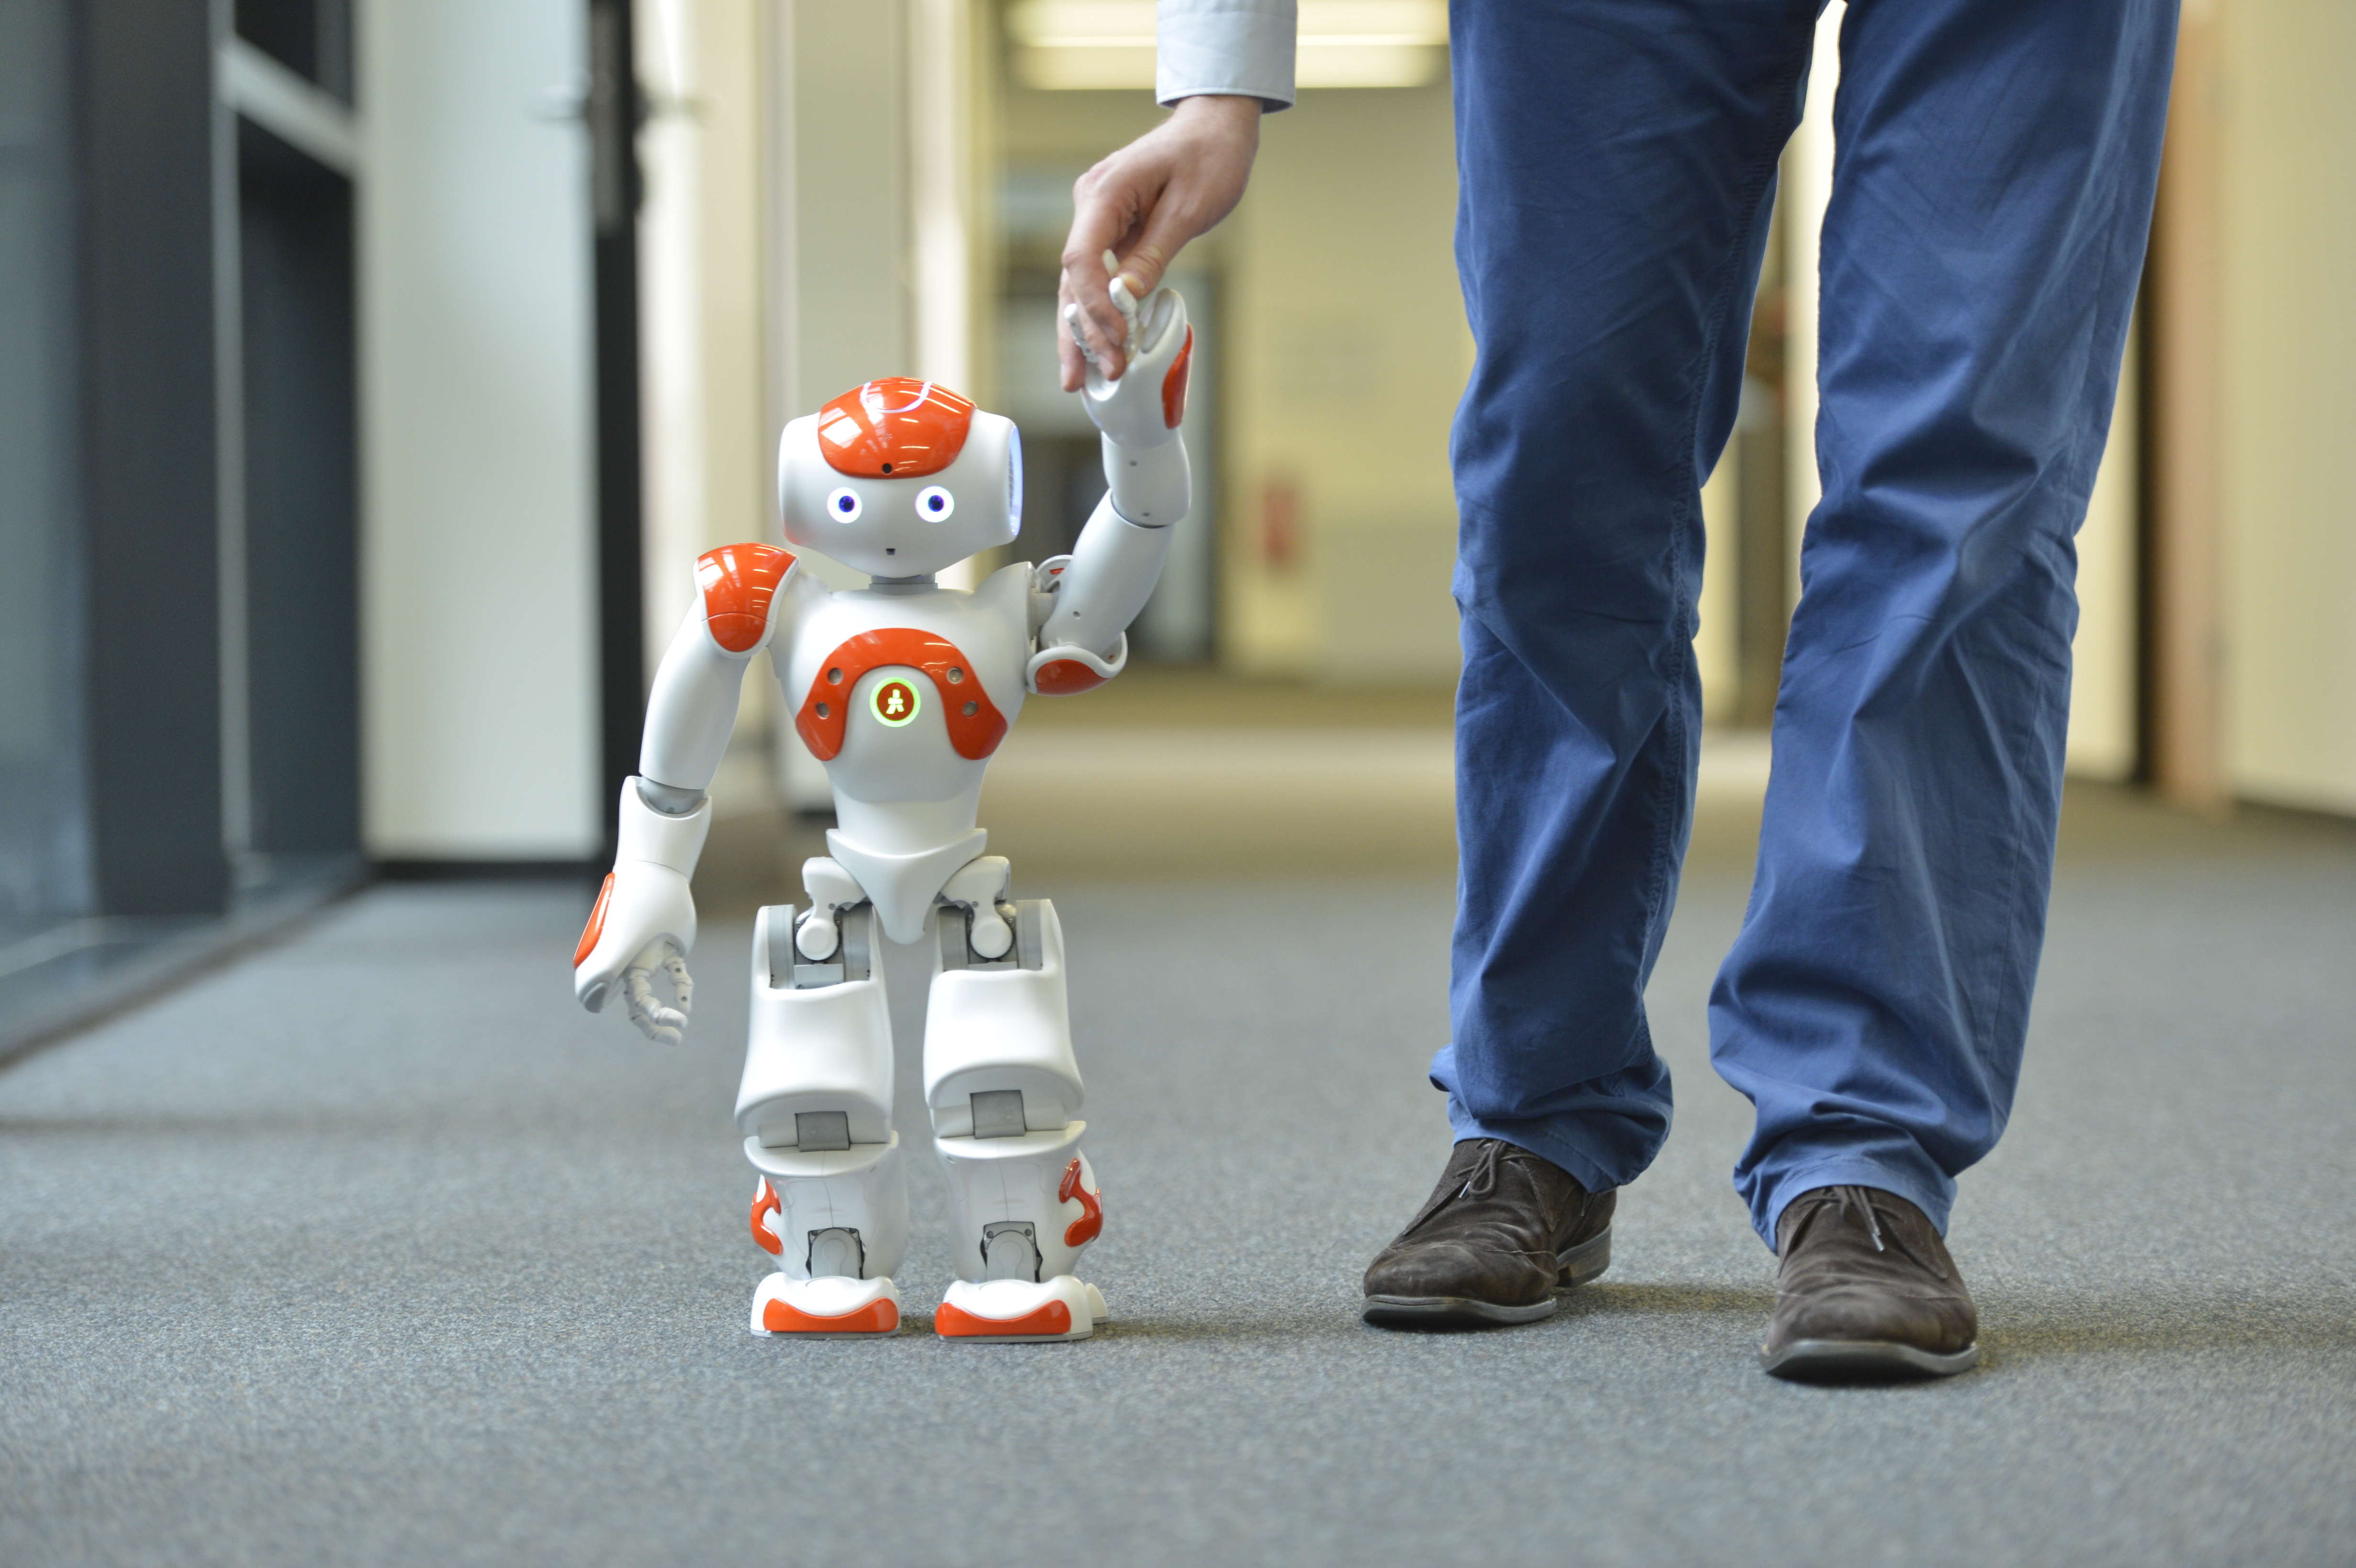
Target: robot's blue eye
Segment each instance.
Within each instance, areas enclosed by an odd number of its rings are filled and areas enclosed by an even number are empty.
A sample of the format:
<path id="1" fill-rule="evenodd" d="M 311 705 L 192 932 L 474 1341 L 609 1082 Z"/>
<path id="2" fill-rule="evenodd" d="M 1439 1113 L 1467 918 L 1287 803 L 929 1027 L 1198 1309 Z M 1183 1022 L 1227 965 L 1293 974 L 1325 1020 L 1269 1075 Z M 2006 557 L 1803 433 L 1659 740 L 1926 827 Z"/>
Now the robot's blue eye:
<path id="1" fill-rule="evenodd" d="M 861 498 L 856 491 L 849 487 L 838 487 L 830 494 L 826 502 L 827 510 L 838 522 L 847 524 L 858 520 L 862 509 Z"/>
<path id="2" fill-rule="evenodd" d="M 937 523 L 947 519 L 954 511 L 954 496 L 942 486 L 927 486 L 916 497 L 916 508 L 918 516 L 927 521 Z"/>

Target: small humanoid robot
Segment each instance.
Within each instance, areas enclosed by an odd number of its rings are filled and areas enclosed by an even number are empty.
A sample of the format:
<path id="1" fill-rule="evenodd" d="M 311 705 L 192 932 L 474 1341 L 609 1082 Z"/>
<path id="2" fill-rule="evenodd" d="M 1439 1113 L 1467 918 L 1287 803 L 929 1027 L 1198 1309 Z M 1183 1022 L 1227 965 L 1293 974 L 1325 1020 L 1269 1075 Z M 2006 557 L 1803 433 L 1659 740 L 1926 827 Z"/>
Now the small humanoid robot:
<path id="1" fill-rule="evenodd" d="M 1182 425 L 1193 340 L 1183 301 L 1164 289 L 1138 303 L 1114 286 L 1130 325 L 1129 366 L 1116 382 L 1091 372 L 1081 397 L 1100 432 L 1108 490 L 1068 557 L 1004 567 L 970 592 L 937 587 L 934 573 L 1018 535 L 1023 468 L 1016 426 L 937 385 L 904 378 L 870 381 L 785 428 L 778 487 L 786 540 L 872 574 L 868 589 L 834 593 L 780 548 L 749 543 L 712 549 L 698 561 L 699 598 L 668 648 L 652 687 L 639 771 L 621 790 L 618 852 L 574 955 L 575 996 L 594 1012 L 618 994 L 648 1037 L 676 1043 L 687 1021 L 696 919 L 688 885 L 709 827 L 708 789 L 729 738 L 746 667 L 766 652 L 803 741 L 828 767 L 840 824 L 802 872 L 808 905 L 763 908 L 753 936 L 751 1033 L 734 1118 L 759 1181 L 749 1217 L 753 1239 L 776 1264 L 752 1299 L 755 1334 L 862 1336 L 894 1332 L 909 1211 L 897 1130 L 884 966 L 920 952 L 933 966 L 923 1050 L 926 1099 L 952 1200 L 956 1276 L 934 1321 L 941 1336 L 980 1340 L 1081 1339 L 1107 1315 L 1102 1295 L 1075 1272 L 1104 1220 L 1100 1190 L 1082 1145 L 1082 1088 L 1067 1023 L 1064 944 L 1052 903 L 1008 901 L 1009 861 L 988 855 L 976 818 L 985 768 L 1028 693 L 1078 693 L 1120 673 L 1128 627 L 1153 588 L 1191 494 Z M 669 977 L 674 1005 L 662 1006 L 651 984 L 657 970 Z"/>

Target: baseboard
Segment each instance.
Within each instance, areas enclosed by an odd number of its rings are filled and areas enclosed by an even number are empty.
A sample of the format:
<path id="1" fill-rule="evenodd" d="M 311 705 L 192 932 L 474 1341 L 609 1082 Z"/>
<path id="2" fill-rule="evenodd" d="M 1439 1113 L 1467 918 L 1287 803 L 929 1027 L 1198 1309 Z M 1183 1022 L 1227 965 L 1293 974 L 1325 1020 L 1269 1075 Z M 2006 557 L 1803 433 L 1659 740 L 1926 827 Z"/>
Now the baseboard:
<path id="1" fill-rule="evenodd" d="M 499 882 L 533 881 L 598 882 L 611 866 L 602 859 L 456 859 L 391 858 L 374 861 L 376 879 L 389 882 L 492 881 Z"/>

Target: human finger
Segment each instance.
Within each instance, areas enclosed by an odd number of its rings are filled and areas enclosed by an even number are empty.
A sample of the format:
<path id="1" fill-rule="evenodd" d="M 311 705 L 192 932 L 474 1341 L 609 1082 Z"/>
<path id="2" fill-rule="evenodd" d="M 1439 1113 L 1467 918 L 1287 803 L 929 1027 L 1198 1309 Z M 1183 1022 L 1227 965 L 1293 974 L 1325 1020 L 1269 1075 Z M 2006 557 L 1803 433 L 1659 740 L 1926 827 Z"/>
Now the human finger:
<path id="1" fill-rule="evenodd" d="M 1075 220 L 1061 258 L 1060 296 L 1064 304 L 1079 307 L 1076 321 L 1066 309 L 1058 313 L 1067 336 L 1074 338 L 1076 357 L 1093 357 L 1101 375 L 1116 379 L 1122 366 L 1126 324 L 1108 293 L 1112 274 L 1104 259 L 1130 231 L 1158 192 L 1159 182 L 1140 180 L 1135 158 L 1123 152 L 1093 168 L 1075 185 Z"/>

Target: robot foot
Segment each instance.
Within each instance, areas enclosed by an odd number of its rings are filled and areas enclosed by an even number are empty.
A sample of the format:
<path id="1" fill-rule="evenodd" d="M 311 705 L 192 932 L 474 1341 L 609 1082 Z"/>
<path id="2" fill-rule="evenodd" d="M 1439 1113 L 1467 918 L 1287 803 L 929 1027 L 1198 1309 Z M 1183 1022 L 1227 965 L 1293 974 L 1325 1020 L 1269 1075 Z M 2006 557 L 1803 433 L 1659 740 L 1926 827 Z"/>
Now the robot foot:
<path id="1" fill-rule="evenodd" d="M 798 1280 L 773 1272 L 758 1286 L 752 1305 L 750 1328 L 754 1334 L 776 1338 L 798 1337 L 865 1339 L 892 1335 L 900 1326 L 900 1304 L 897 1291 L 889 1277 L 862 1280 L 835 1275 Z"/>
<path id="2" fill-rule="evenodd" d="M 943 1337 L 980 1342 L 1025 1342 L 1082 1339 L 1091 1336 L 1097 1324 L 1108 1318 L 1102 1296 L 1097 1287 L 1066 1274 L 1038 1284 L 1023 1280 L 959 1281 L 951 1285 L 933 1320 L 937 1333 Z"/>

